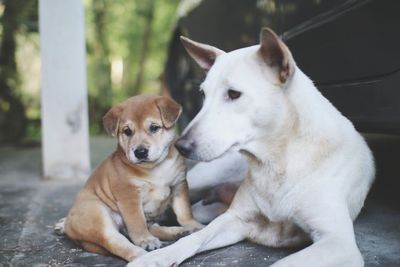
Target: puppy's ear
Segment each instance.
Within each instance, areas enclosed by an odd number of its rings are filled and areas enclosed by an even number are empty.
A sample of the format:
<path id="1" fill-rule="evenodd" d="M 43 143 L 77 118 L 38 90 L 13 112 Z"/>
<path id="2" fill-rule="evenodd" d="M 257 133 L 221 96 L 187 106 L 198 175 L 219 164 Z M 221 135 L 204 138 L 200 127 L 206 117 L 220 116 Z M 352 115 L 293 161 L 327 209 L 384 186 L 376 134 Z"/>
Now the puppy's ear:
<path id="1" fill-rule="evenodd" d="M 103 118 L 103 125 L 105 129 L 108 134 L 114 137 L 118 134 L 118 130 L 120 119 L 121 113 L 122 115 L 123 107 L 119 105 L 112 108 L 107 112 Z"/>
<path id="2" fill-rule="evenodd" d="M 182 107 L 176 102 L 170 98 L 166 97 L 161 97 L 157 99 L 156 100 L 156 105 L 159 110 L 164 127 L 168 129 L 172 127 L 176 122 L 180 115 L 182 111 Z"/>
<path id="3" fill-rule="evenodd" d="M 218 56 L 225 53 L 225 52 L 215 47 L 208 45 L 196 42 L 186 37 L 182 36 L 180 38 L 185 48 L 188 53 L 198 64 L 206 73 L 211 68 L 215 61 Z"/>
<path id="4" fill-rule="evenodd" d="M 263 28 L 260 33 L 260 47 L 258 53 L 266 64 L 277 70 L 279 81 L 283 84 L 293 75 L 294 69 L 294 61 L 290 52 L 288 48 L 271 29 L 267 28 Z"/>

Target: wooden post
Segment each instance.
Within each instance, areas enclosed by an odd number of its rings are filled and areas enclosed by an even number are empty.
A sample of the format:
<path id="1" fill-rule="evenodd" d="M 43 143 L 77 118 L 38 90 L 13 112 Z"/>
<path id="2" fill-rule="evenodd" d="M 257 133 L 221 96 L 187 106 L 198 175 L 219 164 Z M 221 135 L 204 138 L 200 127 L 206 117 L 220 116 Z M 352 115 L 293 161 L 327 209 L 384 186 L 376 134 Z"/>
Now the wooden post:
<path id="1" fill-rule="evenodd" d="M 42 81 L 41 100 L 43 161 L 44 177 L 51 179 L 78 179 L 87 178 L 90 171 L 87 95 L 86 78 L 84 23 L 84 9 L 82 0 L 39 0 L 39 20 L 41 55 L 42 64 L 41 71 Z"/>

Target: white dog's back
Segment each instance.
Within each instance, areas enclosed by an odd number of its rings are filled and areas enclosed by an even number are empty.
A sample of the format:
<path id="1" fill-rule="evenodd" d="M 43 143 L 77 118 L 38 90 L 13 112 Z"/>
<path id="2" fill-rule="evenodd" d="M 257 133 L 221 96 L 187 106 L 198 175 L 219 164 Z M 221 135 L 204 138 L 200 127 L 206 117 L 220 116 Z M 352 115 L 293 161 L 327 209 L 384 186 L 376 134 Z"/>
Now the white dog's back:
<path id="1" fill-rule="evenodd" d="M 304 177 L 312 175 L 313 165 L 319 169 L 315 171 L 322 173 L 315 175 L 316 179 L 326 179 L 327 190 L 331 191 L 336 189 L 343 193 L 346 197 L 351 217 L 353 221 L 360 211 L 375 176 L 375 168 L 372 154 L 364 139 L 355 129 L 352 123 L 337 110 L 315 87 L 310 80 L 300 69 L 296 69 L 292 82 L 287 89 L 289 93 L 288 96 L 298 116 L 299 129 L 300 133 L 297 133 L 300 139 L 293 139 L 292 150 L 289 148 L 288 155 L 294 158 L 289 161 L 304 164 L 304 168 L 293 167 L 294 171 L 304 170 Z M 326 160 L 322 165 L 318 166 L 322 160 Z M 296 86 L 290 89 L 290 85 Z"/>

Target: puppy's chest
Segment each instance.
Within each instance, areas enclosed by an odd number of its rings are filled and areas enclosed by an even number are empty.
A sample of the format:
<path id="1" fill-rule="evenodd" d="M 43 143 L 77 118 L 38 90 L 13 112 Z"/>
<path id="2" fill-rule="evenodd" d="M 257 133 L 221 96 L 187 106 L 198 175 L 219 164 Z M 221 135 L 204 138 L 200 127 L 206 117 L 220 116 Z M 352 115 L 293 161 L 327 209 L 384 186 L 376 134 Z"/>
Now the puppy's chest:
<path id="1" fill-rule="evenodd" d="M 150 179 L 143 183 L 141 187 L 141 197 L 143 208 L 144 213 L 148 221 L 154 221 L 159 220 L 171 203 L 173 195 L 173 190 L 176 185 L 184 178 L 184 172 L 170 164 L 166 164 L 166 165 L 152 172 Z"/>
<path id="2" fill-rule="evenodd" d="M 172 193 L 171 195 L 172 188 L 168 186 L 161 186 L 149 185 L 142 188 L 141 193 L 141 197 L 142 201 L 143 209 L 145 216 L 148 221 L 156 220 L 164 213 L 167 208 L 171 203 L 172 197 Z"/>

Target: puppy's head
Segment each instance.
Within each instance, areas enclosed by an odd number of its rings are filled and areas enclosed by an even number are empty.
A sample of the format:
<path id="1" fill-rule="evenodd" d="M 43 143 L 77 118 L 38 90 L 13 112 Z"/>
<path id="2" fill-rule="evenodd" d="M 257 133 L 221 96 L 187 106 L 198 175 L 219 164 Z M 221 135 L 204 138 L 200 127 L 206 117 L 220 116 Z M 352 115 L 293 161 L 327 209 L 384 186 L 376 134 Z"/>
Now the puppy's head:
<path id="1" fill-rule="evenodd" d="M 260 44 L 226 53 L 214 47 L 196 42 L 184 37 L 181 38 L 184 46 L 189 54 L 207 73 L 206 78 L 199 88 L 204 94 L 203 107 L 185 130 L 181 138 L 176 142 L 176 146 L 183 155 L 192 159 L 207 161 L 217 158 L 229 150 L 246 150 L 251 142 L 268 134 L 275 135 L 283 124 L 288 110 L 285 98 L 285 89 L 291 81 L 295 68 L 295 63 L 289 50 L 276 34 L 268 28 L 264 28 L 260 34 Z"/>
<path id="2" fill-rule="evenodd" d="M 104 127 L 109 134 L 118 138 L 119 147 L 122 149 L 128 161 L 134 164 L 140 164 L 145 167 L 154 165 L 164 160 L 168 154 L 169 148 L 175 136 L 174 126 L 181 113 L 182 109 L 180 105 L 170 98 L 158 96 L 141 95 L 133 97 L 110 109 L 103 118 L 103 123 Z"/>

